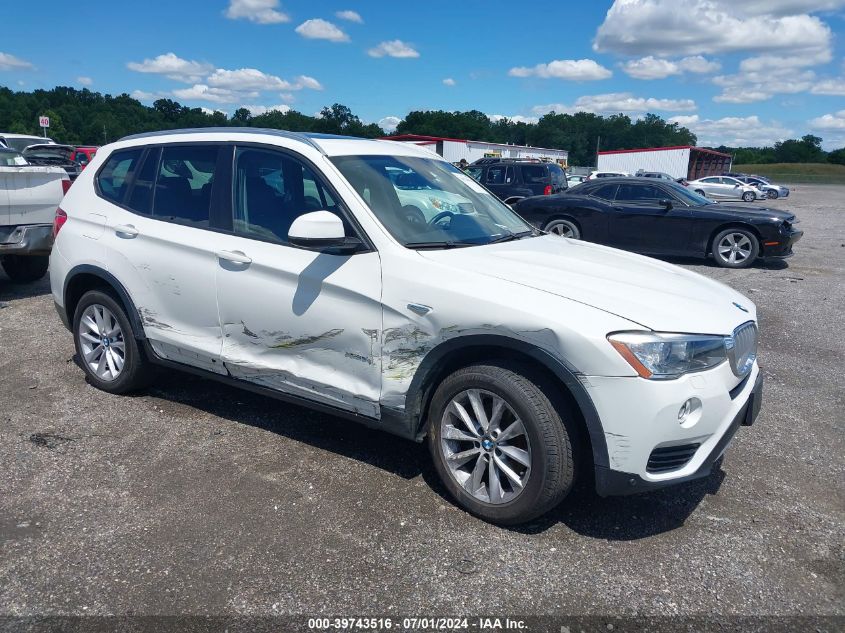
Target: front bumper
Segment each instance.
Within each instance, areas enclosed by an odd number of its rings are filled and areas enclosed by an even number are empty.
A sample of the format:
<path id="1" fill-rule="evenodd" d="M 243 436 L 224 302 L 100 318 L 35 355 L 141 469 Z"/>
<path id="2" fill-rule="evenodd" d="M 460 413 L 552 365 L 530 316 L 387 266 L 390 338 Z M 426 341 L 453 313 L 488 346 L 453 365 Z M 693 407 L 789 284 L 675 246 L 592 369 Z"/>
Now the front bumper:
<path id="1" fill-rule="evenodd" d="M 52 230 L 52 225 L 25 225 L 6 227 L 0 227 L 0 256 L 5 255 L 49 255 L 51 250 L 53 241 Z"/>
<path id="2" fill-rule="evenodd" d="M 805 232 L 793 229 L 787 232 L 781 231 L 778 235 L 777 239 L 767 240 L 763 240 L 761 248 L 761 257 L 766 258 L 785 258 L 793 256 L 793 247 L 802 237 Z"/>
<path id="3" fill-rule="evenodd" d="M 762 374 L 756 364 L 747 378 L 729 390 L 731 371 L 725 362 L 720 367 L 710 371 L 686 376 L 674 381 L 654 382 L 636 378 L 589 379 L 597 393 L 592 394 L 603 426 L 608 449 L 609 467 L 595 466 L 596 492 L 603 496 L 631 494 L 660 488 L 708 476 L 714 464 L 721 456 L 739 426 L 752 424 L 761 407 L 763 382 Z M 660 449 L 670 450 L 684 446 L 697 446 L 686 462 L 671 470 L 656 471 L 652 469 L 650 457 Z M 698 417 L 693 424 L 680 424 L 677 413 L 682 403 L 689 397 L 697 398 L 701 404 Z"/>

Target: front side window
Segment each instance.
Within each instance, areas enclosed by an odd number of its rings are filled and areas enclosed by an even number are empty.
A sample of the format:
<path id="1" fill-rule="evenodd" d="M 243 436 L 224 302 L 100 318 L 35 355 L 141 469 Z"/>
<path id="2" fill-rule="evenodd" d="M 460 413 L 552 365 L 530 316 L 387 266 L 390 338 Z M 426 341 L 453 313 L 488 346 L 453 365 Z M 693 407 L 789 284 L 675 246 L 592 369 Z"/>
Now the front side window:
<path id="1" fill-rule="evenodd" d="M 618 185 L 614 184 L 606 185 L 599 187 L 593 189 L 589 194 L 594 197 L 602 199 L 602 200 L 611 201 L 614 199 Z"/>
<path id="2" fill-rule="evenodd" d="M 135 168 L 143 152 L 143 148 L 134 148 L 125 150 L 118 150 L 110 156 L 96 177 L 99 190 L 102 196 L 113 202 L 122 203 L 128 187 L 129 176 Z"/>
<path id="3" fill-rule="evenodd" d="M 385 227 L 400 243 L 411 248 L 442 248 L 477 245 L 534 234 L 532 229 L 509 208 L 470 177 L 448 163 L 435 159 L 401 156 L 339 156 L 331 160 Z M 426 188 L 423 192 L 401 189 L 391 175 L 397 172 L 409 174 L 408 179 Z M 421 207 L 427 207 L 426 201 L 437 200 L 437 212 L 429 217 Z M 493 166 L 487 169 L 501 168 L 506 166 Z"/>
<path id="4" fill-rule="evenodd" d="M 475 180 L 480 182 L 483 172 L 483 167 L 471 167 L 466 170 L 466 173 Z"/>
<path id="5" fill-rule="evenodd" d="M 508 184 L 513 181 L 513 166 L 497 165 L 488 168 L 486 183 L 494 185 Z"/>
<path id="6" fill-rule="evenodd" d="M 208 227 L 212 185 L 218 152 L 218 146 L 197 145 L 195 146 L 166 146 L 162 148 L 155 183 L 152 213 L 154 217 Z"/>
<path id="7" fill-rule="evenodd" d="M 289 229 L 294 220 L 303 214 L 320 210 L 328 210 L 342 217 L 335 200 L 310 168 L 295 158 L 278 151 L 249 148 L 238 148 L 236 153 L 234 189 L 233 226 L 236 233 L 245 236 L 287 243 Z"/>

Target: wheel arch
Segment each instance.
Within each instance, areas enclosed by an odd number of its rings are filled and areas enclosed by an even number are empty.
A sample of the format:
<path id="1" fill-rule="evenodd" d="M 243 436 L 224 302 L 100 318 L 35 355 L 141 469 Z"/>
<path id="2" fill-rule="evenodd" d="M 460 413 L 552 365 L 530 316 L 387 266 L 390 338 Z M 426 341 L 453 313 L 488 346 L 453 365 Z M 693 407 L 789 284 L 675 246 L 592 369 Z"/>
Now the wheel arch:
<path id="1" fill-rule="evenodd" d="M 464 336 L 443 342 L 428 352 L 416 372 L 406 395 L 406 413 L 415 424 L 415 438 L 421 440 L 428 432 L 428 409 L 435 390 L 444 378 L 458 369 L 479 362 L 503 359 L 525 363 L 531 366 L 554 384 L 563 387 L 558 393 L 566 402 L 575 415 L 577 425 L 581 433 L 582 448 L 591 456 L 593 466 L 609 466 L 607 446 L 599 417 L 592 399 L 579 379 L 580 373 L 568 363 L 557 358 L 541 348 L 529 343 L 503 335 L 482 334 Z"/>
<path id="2" fill-rule="evenodd" d="M 550 213 L 548 217 L 544 219 L 543 226 L 543 230 L 552 222 L 556 220 L 566 220 L 571 222 L 578 228 L 579 232 L 583 232 L 582 224 L 575 216 L 565 211 L 563 211 L 558 209 Z"/>
<path id="3" fill-rule="evenodd" d="M 72 323 L 74 314 L 79 301 L 86 291 L 96 289 L 110 289 L 117 295 L 131 323 L 134 337 L 138 339 L 146 338 L 138 310 L 122 283 L 108 271 L 94 265 L 82 264 L 71 269 L 66 276 L 63 289 L 64 308 L 68 323 Z"/>
<path id="4" fill-rule="evenodd" d="M 758 248 L 762 249 L 762 237 L 758 229 L 752 225 L 739 221 L 729 221 L 719 225 L 711 231 L 707 241 L 705 254 L 708 255 L 713 253 L 713 241 L 718 234 L 727 229 L 736 228 L 746 230 L 752 233 L 758 241 Z"/>

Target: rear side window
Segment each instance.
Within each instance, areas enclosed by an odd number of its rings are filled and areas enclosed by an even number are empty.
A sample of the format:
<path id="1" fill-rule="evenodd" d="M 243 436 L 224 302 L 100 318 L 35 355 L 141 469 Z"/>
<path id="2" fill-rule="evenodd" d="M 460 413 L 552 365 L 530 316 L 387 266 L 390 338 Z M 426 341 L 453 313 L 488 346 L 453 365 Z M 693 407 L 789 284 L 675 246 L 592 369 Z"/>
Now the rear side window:
<path id="1" fill-rule="evenodd" d="M 653 201 L 663 199 L 668 196 L 657 187 L 650 185 L 628 184 L 619 185 L 619 190 L 616 196 L 616 200 L 629 201 Z"/>
<path id="2" fill-rule="evenodd" d="M 556 186 L 565 188 L 567 187 L 567 183 L 564 170 L 559 166 L 554 164 L 550 164 L 549 168 L 551 176 L 552 184 L 557 185 Z"/>
<path id="3" fill-rule="evenodd" d="M 547 175 L 547 168 L 542 165 L 524 165 L 521 167 L 522 171 L 523 182 L 527 184 L 546 184 L 550 181 Z"/>
<path id="4" fill-rule="evenodd" d="M 147 154 L 142 165 L 137 173 L 127 204 L 132 210 L 142 214 L 150 214 L 151 210 L 153 191 L 155 184 L 156 175 L 158 168 L 158 160 L 160 153 L 160 148 L 152 148 Z"/>
<path id="5" fill-rule="evenodd" d="M 122 203 L 127 191 L 130 177 L 137 165 L 143 152 L 143 147 L 113 152 L 97 176 L 97 183 L 100 194 L 107 199 L 116 203 Z"/>
<path id="6" fill-rule="evenodd" d="M 209 226 L 209 214 L 213 181 L 218 152 L 218 146 L 196 145 L 198 146 L 166 146 L 162 148 L 155 183 L 152 216 L 164 219 L 193 224 L 205 227 Z"/>

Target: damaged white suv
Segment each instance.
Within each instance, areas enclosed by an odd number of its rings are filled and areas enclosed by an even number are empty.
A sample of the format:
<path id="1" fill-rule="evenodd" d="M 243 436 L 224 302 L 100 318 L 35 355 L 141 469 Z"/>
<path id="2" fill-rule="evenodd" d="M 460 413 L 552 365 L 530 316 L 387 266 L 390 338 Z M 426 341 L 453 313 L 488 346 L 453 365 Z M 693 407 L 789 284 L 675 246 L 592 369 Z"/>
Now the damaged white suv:
<path id="1" fill-rule="evenodd" d="M 81 364 L 93 386 L 117 394 L 146 385 L 153 365 L 176 367 L 350 418 L 413 440 L 427 439 L 437 471 L 459 505 L 488 520 L 505 524 L 523 522 L 552 508 L 566 496 L 577 476 L 593 475 L 599 495 L 633 493 L 708 475 L 738 427 L 753 422 L 761 405 L 762 377 L 756 361 L 757 333 L 755 307 L 748 299 L 722 284 L 657 260 L 535 231 L 483 187 L 431 152 L 402 143 L 227 127 L 136 135 L 102 148 L 65 197 L 57 214 L 50 272 L 57 312 L 72 332 Z M 431 203 L 424 213 L 399 185 L 413 181 Z"/>

